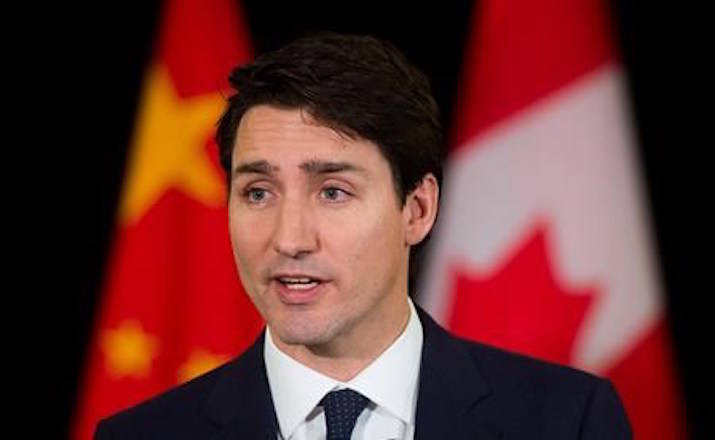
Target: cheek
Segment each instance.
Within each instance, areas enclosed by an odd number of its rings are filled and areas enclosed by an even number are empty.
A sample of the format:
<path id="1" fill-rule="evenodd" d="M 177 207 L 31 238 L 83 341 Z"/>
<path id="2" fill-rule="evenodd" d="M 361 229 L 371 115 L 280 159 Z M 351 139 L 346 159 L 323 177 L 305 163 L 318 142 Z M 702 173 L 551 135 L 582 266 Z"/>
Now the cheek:
<path id="1" fill-rule="evenodd" d="M 237 267 L 244 282 L 249 282 L 249 278 L 257 276 L 256 271 L 259 270 L 258 264 L 262 254 L 266 246 L 267 237 L 270 232 L 270 221 L 267 219 L 262 219 L 257 216 L 238 211 L 232 211 L 229 216 L 229 229 L 232 248 Z"/>
<path id="2" fill-rule="evenodd" d="M 330 222 L 334 225 L 330 229 L 330 236 L 324 236 L 326 251 L 330 258 L 341 262 L 341 269 L 347 277 L 357 283 L 365 283 L 374 278 L 374 276 L 387 271 L 395 270 L 395 265 L 399 263 L 403 241 L 403 232 L 401 226 L 401 215 L 392 212 L 367 208 L 341 219 Z M 322 230 L 327 230 L 323 225 Z"/>
<path id="3" fill-rule="evenodd" d="M 239 243 L 242 247 L 253 248 L 260 245 L 267 240 L 272 229 L 273 220 L 271 216 L 271 212 L 252 210 L 241 206 L 238 202 L 232 200 L 230 206 L 228 219 L 231 238 L 234 247 Z"/>

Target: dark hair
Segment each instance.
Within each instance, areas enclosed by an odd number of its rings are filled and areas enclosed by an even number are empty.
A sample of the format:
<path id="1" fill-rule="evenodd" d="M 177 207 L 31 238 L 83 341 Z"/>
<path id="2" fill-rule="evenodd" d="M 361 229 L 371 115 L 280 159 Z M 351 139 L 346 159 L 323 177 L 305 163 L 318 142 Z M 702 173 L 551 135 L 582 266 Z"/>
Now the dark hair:
<path id="1" fill-rule="evenodd" d="M 346 35 L 331 33 L 321 33 L 301 38 L 279 49 L 259 56 L 252 63 L 235 68 L 228 79 L 237 92 L 228 99 L 228 106 L 218 123 L 216 138 L 219 149 L 219 158 L 230 190 L 232 153 L 238 126 L 244 113 L 253 106 L 267 104 L 285 108 L 306 110 L 316 121 L 353 139 L 362 138 L 375 143 L 390 165 L 397 199 L 403 206 L 409 193 L 416 188 L 427 173 L 432 173 L 441 187 L 444 152 L 439 112 L 426 76 L 407 61 L 406 57 L 391 43 L 371 36 Z M 429 238 L 429 234 L 422 242 L 412 247 L 410 252 L 409 291 L 413 294 L 416 267 L 423 248 Z"/>

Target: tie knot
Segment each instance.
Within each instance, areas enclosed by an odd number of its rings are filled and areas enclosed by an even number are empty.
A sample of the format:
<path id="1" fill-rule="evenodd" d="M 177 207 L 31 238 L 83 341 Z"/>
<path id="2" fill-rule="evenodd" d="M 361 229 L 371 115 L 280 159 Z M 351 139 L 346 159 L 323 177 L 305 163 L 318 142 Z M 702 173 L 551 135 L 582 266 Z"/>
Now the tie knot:
<path id="1" fill-rule="evenodd" d="M 358 417 L 367 405 L 369 399 L 354 390 L 348 389 L 342 389 L 335 391 L 329 392 L 320 402 L 324 409 L 328 440 L 349 440 Z"/>

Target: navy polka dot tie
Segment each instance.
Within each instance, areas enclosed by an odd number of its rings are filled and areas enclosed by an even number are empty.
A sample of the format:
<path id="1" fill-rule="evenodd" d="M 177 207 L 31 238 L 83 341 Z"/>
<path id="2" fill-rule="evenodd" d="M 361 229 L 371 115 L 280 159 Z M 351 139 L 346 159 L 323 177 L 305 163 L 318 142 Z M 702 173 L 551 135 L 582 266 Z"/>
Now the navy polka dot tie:
<path id="1" fill-rule="evenodd" d="M 366 406 L 369 400 L 361 394 L 350 389 L 341 389 L 341 390 L 329 392 L 320 402 L 324 409 L 327 431 L 327 440 L 349 440 L 357 419 Z"/>

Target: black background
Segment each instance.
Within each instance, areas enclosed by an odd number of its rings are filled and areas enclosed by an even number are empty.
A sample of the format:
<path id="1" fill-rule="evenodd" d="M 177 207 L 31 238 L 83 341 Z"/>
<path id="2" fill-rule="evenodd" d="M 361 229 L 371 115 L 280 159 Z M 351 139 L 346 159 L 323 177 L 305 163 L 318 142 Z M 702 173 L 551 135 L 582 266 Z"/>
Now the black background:
<path id="1" fill-rule="evenodd" d="M 39 186 L 31 189 L 38 225 L 33 224 L 33 246 L 26 246 L 35 280 L 40 282 L 44 312 L 49 312 L 35 344 L 42 354 L 43 368 L 58 400 L 44 416 L 50 419 L 42 426 L 56 437 L 65 436 L 74 410 L 77 387 L 110 241 L 127 146 L 145 65 L 150 56 L 160 8 L 158 1 L 72 7 L 51 18 L 33 77 L 40 95 L 24 116 L 30 124 L 23 137 L 43 146 L 29 149 L 31 165 L 36 160 L 50 169 L 45 178 L 32 167 L 22 173 Z M 703 181 L 706 174 L 696 171 L 709 149 L 693 104 L 698 101 L 697 54 L 690 51 L 692 40 L 678 31 L 684 26 L 681 12 L 615 0 L 612 4 L 636 116 L 640 155 L 676 345 L 677 365 L 684 383 L 691 430 L 699 439 L 703 434 L 705 411 L 701 354 L 709 293 L 713 293 L 697 264 L 707 252 L 698 222 L 710 201 Z M 271 50 L 310 30 L 368 33 L 391 40 L 431 78 L 434 93 L 442 112 L 443 124 L 448 130 L 473 6 L 471 1 L 435 2 L 386 8 L 384 2 L 282 3 L 253 0 L 242 2 L 255 53 Z"/>

